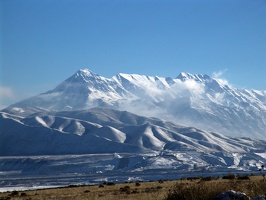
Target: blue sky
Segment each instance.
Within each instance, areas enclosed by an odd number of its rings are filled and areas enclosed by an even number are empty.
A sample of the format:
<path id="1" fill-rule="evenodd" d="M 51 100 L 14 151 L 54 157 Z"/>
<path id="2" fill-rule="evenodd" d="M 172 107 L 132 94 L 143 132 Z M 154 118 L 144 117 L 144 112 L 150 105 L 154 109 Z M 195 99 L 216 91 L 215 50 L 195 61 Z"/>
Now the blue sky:
<path id="1" fill-rule="evenodd" d="M 260 0 L 106 0 L 0 0 L 0 85 L 0 108 L 15 102 L 51 89 L 80 69 L 86 68 L 105 77 L 111 77 L 119 73 L 133 73 L 174 78 L 181 72 L 197 73 L 210 75 L 220 72 L 222 78 L 228 80 L 230 84 L 239 88 L 266 90 L 265 76 L 266 72 L 266 0 Z"/>

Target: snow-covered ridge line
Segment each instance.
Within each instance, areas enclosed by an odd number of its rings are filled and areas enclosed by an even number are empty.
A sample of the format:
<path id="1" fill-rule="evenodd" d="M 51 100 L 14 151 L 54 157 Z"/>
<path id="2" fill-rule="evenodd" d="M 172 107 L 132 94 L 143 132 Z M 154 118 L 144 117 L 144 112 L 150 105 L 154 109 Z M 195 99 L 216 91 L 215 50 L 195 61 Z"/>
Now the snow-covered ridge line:
<path id="1" fill-rule="evenodd" d="M 266 92 L 262 91 L 242 89 L 235 88 L 218 79 L 206 75 L 181 72 L 176 78 L 154 76 L 150 76 L 135 74 L 125 74 L 121 73 L 111 78 L 106 78 L 90 71 L 87 69 L 81 69 L 72 76 L 64 81 L 52 90 L 17 103 L 3 110 L 5 112 L 23 116 L 27 116 L 36 112 L 47 112 L 50 110 L 60 111 L 75 110 L 82 110 L 97 107 L 108 108 L 120 110 L 124 110 L 148 117 L 156 117 L 187 126 L 193 126 L 205 130 L 217 132 L 228 135 L 233 136 L 253 137 L 262 139 L 266 139 Z"/>
<path id="2" fill-rule="evenodd" d="M 0 122 L 7 125 L 0 130 L 0 138 L 3 143 L 1 146 L 0 156 L 23 155 L 42 155 L 46 154 L 50 155 L 82 153 L 112 153 L 116 152 L 131 153 L 171 151 L 176 151 L 185 152 L 189 151 L 204 152 L 221 152 L 244 153 L 252 151 L 256 151 L 264 145 L 263 141 L 240 138 L 232 138 L 222 135 L 205 131 L 190 127 L 179 126 L 172 123 L 156 119 L 142 117 L 126 112 L 98 108 L 85 111 L 68 111 L 29 116 L 24 118 L 15 118 L 10 115 L 2 113 Z M 255 154 L 259 156 L 265 154 Z M 26 144 L 31 143 L 31 145 Z"/>

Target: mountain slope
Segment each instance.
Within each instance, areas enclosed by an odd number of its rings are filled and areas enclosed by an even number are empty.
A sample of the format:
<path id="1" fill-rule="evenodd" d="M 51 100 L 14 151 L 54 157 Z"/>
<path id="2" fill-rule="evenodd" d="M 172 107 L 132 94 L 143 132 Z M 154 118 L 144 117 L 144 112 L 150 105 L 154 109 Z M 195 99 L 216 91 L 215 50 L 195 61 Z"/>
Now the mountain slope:
<path id="1" fill-rule="evenodd" d="M 133 74 L 119 74 L 111 78 L 106 78 L 85 69 L 86 70 L 80 70 L 72 76 L 61 83 L 55 89 L 17 103 L 3 110 L 5 112 L 21 116 L 26 116 L 40 112 L 44 113 L 52 110 L 57 111 L 82 110 L 97 107 L 125 110 L 141 115 L 151 117 L 156 117 L 187 126 L 193 126 L 205 130 L 217 132 L 231 136 L 245 136 L 266 139 L 266 91 L 261 91 L 241 89 L 236 89 L 220 80 L 212 78 L 207 75 L 195 75 L 187 73 L 181 73 L 175 78 L 156 77 Z"/>
<path id="2" fill-rule="evenodd" d="M 15 119 L 11 116 L 5 113 L 0 113 L 0 123 L 5 125 L 0 131 L 0 156 L 4 156 L 47 155 L 73 154 L 106 153 L 124 152 L 131 153 L 131 152 L 146 153 L 153 152 L 140 146 L 123 143 L 123 140 L 118 139 L 124 137 L 119 131 L 114 128 L 110 128 L 110 132 L 106 132 L 107 127 L 104 128 L 100 125 L 88 122 L 56 116 L 50 116 L 30 117 L 19 119 Z M 43 123 L 49 118 L 54 118 L 53 123 Z M 109 134 L 106 137 L 105 134 Z"/>
<path id="3" fill-rule="evenodd" d="M 139 176 L 143 171 L 156 170 L 169 170 L 175 173 L 189 171 L 200 172 L 205 169 L 228 173 L 228 170 L 239 170 L 243 171 L 256 170 L 266 161 L 265 151 L 266 141 L 247 138 L 234 138 L 215 133 L 200 130 L 196 128 L 179 126 L 173 123 L 154 118 L 148 118 L 124 111 L 113 110 L 104 108 L 94 108 L 89 110 L 75 111 L 49 112 L 23 117 L 0 112 L 0 157 L 2 163 L 0 171 L 4 173 L 10 171 L 22 171 L 22 173 L 35 175 L 41 173 L 50 175 L 57 174 L 59 168 L 61 173 L 83 173 L 95 174 L 95 169 L 107 172 L 113 171 L 119 173 L 129 171 L 131 176 L 135 171 Z"/>
<path id="4" fill-rule="evenodd" d="M 23 117 L 16 117 L 5 113 L 1 113 L 0 118 L 0 123 L 5 125 L 0 131 L 0 156 L 18 155 L 22 156 L 27 155 L 44 155 L 97 153 L 113 153 L 117 152 L 130 153 L 149 153 L 159 151 L 186 151 L 209 152 L 247 152 L 261 147 L 264 143 L 257 140 L 253 140 L 235 139 L 193 128 L 178 126 L 172 123 L 154 119 L 142 117 L 126 112 L 98 108 L 85 111 L 81 111 L 88 118 L 84 120 L 66 117 L 74 114 L 78 115 L 79 111 L 69 111 L 54 113 L 50 113 L 50 115 L 42 115 Z"/>

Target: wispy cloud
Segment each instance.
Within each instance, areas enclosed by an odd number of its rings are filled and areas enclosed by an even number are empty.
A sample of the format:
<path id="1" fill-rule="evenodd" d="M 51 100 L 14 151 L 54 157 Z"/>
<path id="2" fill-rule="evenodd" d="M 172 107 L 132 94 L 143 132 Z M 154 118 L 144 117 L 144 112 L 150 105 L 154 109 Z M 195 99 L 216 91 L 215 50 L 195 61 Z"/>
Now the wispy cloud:
<path id="1" fill-rule="evenodd" d="M 184 82 L 180 80 L 175 80 L 175 84 L 172 86 L 176 92 L 177 90 L 179 94 L 183 96 L 184 95 L 190 92 L 193 92 L 194 94 L 198 93 L 196 94 L 201 94 L 205 92 L 205 90 L 204 85 L 203 85 L 199 83 L 194 80 L 191 79 L 190 81 L 190 79 L 185 81 Z"/>
<path id="2" fill-rule="evenodd" d="M 12 88 L 3 86 L 0 86 L 0 109 L 2 109 L 6 107 L 12 103 L 13 103 L 13 100 L 14 102 L 16 96 L 15 93 Z"/>
<path id="3" fill-rule="evenodd" d="M 219 82 L 220 83 L 224 85 L 230 85 L 228 81 L 229 80 L 227 80 L 221 77 L 228 71 L 227 69 L 223 69 L 223 70 L 216 71 L 212 73 L 212 78 L 213 78 Z"/>
<path id="4" fill-rule="evenodd" d="M 224 70 L 220 70 L 217 72 L 213 72 L 212 75 L 213 78 L 220 78 L 223 74 L 227 72 L 227 69 L 222 69 Z"/>
<path id="5" fill-rule="evenodd" d="M 15 98 L 15 94 L 13 90 L 9 87 L 6 87 L 0 86 L 0 97 L 3 98 L 7 98 L 14 99 Z"/>

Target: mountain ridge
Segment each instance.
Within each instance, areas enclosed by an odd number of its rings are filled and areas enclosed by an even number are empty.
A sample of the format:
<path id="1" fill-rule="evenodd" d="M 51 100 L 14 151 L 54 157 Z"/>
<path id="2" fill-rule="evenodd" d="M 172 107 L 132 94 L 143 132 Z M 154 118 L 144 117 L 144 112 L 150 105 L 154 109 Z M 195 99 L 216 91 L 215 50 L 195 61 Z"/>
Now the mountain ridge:
<path id="1" fill-rule="evenodd" d="M 86 110 L 37 113 L 23 117 L 0 112 L 0 123 L 6 125 L 0 128 L 0 154 L 3 164 L 0 169 L 4 173 L 16 170 L 21 170 L 20 174 L 28 173 L 27 169 L 33 169 L 28 172 L 36 176 L 42 168 L 46 169 L 45 174 L 74 172 L 75 176 L 77 172 L 93 175 L 96 169 L 110 173 L 118 173 L 129 172 L 131 177 L 136 172 L 138 176 L 152 170 L 159 170 L 164 174 L 166 170 L 183 173 L 199 173 L 206 169 L 208 173 L 225 172 L 255 172 L 266 160 L 265 151 L 266 141 L 257 139 L 229 137 L 221 134 L 210 132 L 191 127 L 185 127 L 163 120 L 141 116 L 125 111 L 121 111 L 104 108 L 94 108 Z M 99 157 L 106 157 L 103 161 Z M 73 158 L 78 158 L 74 162 Z"/>
<path id="2" fill-rule="evenodd" d="M 186 127 L 158 119 L 139 116 L 129 112 L 113 110 L 104 108 L 94 108 L 89 110 L 77 111 L 53 112 L 42 115 L 35 115 L 24 117 L 15 116 L 7 113 L 0 112 L 0 122 L 6 125 L 0 131 L 0 156 L 7 156 L 43 155 L 72 154 L 105 153 L 154 153 L 164 151 L 185 151 L 210 152 L 221 152 L 246 153 L 263 148 L 265 142 L 258 140 L 239 138 L 232 138 L 219 134 L 205 131 L 192 127 Z M 83 112 L 85 117 L 81 119 L 76 118 L 75 115 L 79 116 L 79 112 Z"/>
<path id="3" fill-rule="evenodd" d="M 71 110 L 80 110 L 98 107 L 129 111 L 130 112 L 149 117 L 157 117 L 180 124 L 187 126 L 194 126 L 204 130 L 213 131 L 232 136 L 266 138 L 266 92 L 255 90 L 237 89 L 218 79 L 212 78 L 207 75 L 197 74 L 193 74 L 182 72 L 175 78 L 154 76 L 148 76 L 136 74 L 125 74 L 121 73 L 111 78 L 106 78 L 94 73 L 87 69 L 82 69 L 61 83 L 52 90 L 14 104 L 2 111 L 19 115 L 26 116 L 35 112 L 42 112 L 45 110 L 66 111 Z M 19 112 L 25 109 L 25 112 Z"/>

